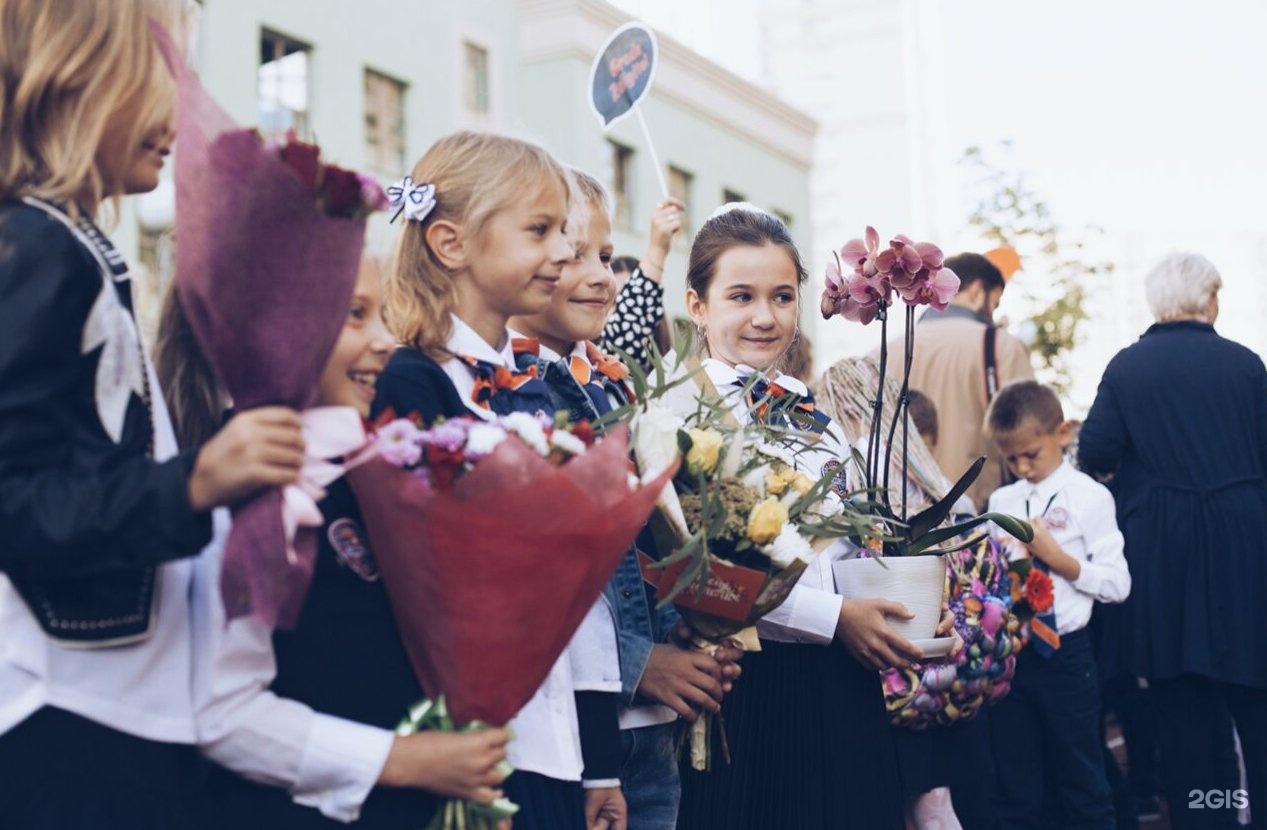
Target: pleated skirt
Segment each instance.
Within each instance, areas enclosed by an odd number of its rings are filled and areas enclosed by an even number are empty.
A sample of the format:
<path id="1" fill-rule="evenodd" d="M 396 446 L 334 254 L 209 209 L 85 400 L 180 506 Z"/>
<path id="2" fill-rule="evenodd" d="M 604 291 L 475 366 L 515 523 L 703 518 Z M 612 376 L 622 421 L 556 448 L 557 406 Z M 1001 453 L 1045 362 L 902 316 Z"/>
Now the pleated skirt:
<path id="1" fill-rule="evenodd" d="M 525 771 L 517 771 L 507 778 L 503 788 L 507 797 L 518 805 L 519 809 L 513 819 L 514 830 L 585 830 L 584 813 L 584 793 L 580 781 L 564 781 Z"/>
<path id="2" fill-rule="evenodd" d="M 692 770 L 686 752 L 682 759 L 682 800 L 678 830 L 769 830 L 804 827 L 819 830 L 900 830 L 904 827 L 901 790 L 892 731 L 886 718 L 878 673 L 859 664 L 837 643 L 827 647 L 763 642 L 761 652 L 744 655 L 743 674 L 723 704 L 722 715 L 733 762 L 727 766 L 715 751 L 713 768 L 705 773 Z"/>

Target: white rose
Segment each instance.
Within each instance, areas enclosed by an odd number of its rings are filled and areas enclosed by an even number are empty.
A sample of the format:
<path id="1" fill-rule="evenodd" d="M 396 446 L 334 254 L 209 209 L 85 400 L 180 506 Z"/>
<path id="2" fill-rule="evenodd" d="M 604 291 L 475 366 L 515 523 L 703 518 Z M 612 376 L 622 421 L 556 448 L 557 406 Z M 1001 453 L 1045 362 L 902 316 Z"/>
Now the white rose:
<path id="1" fill-rule="evenodd" d="M 537 453 L 548 457 L 550 450 L 543 426 L 536 417 L 527 413 L 515 412 L 504 416 L 501 420 L 506 429 L 515 434 Z"/>
<path id="2" fill-rule="evenodd" d="M 507 433 L 503 428 L 495 424 L 487 423 L 479 423 L 472 426 L 468 434 L 465 449 L 467 455 L 477 459 L 491 454 L 506 437 Z"/>
<path id="3" fill-rule="evenodd" d="M 552 432 L 550 442 L 552 447 L 559 449 L 564 453 L 571 456 L 576 456 L 584 454 L 587 448 L 584 442 L 573 434 L 563 429 L 556 429 Z"/>
<path id="4" fill-rule="evenodd" d="M 773 564 L 781 568 L 787 567 L 797 560 L 808 562 L 813 558 L 814 552 L 808 541 L 798 532 L 795 523 L 789 522 L 784 526 L 779 534 L 772 543 L 761 548 L 762 552 L 769 556 Z"/>
<path id="5" fill-rule="evenodd" d="M 683 419 L 663 404 L 654 400 L 649 402 L 646 409 L 637 413 L 632 423 L 634 450 L 644 481 L 651 479 L 673 464 L 679 454 L 678 433 L 684 426 Z"/>

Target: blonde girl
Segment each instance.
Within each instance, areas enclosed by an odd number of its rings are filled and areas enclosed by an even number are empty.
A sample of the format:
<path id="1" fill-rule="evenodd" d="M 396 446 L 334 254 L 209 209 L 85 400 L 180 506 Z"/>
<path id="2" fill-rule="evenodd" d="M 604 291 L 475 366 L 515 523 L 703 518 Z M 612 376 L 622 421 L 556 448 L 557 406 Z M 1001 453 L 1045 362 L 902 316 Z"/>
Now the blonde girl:
<path id="1" fill-rule="evenodd" d="M 0 547 L 0 728 L 0 814 L 9 828 L 159 828 L 194 825 L 199 780 L 190 682 L 192 643 L 188 602 L 193 557 L 210 537 L 210 508 L 239 500 L 262 486 L 294 481 L 304 456 L 298 414 L 284 409 L 260 409 L 216 434 L 196 453 L 178 454 L 168 414 L 133 318 L 127 265 L 94 222 L 103 202 L 154 189 L 172 142 L 173 87 L 147 29 L 149 18 L 174 23 L 168 4 L 143 0 L 0 0 L 0 331 L 0 523 L 7 537 Z"/>
<path id="2" fill-rule="evenodd" d="M 544 311 L 558 287 L 563 267 L 575 257 L 575 240 L 570 237 L 571 182 L 567 171 L 541 147 L 505 136 L 462 131 L 441 139 L 426 152 L 401 186 L 408 209 L 387 287 L 387 322 L 404 346 L 396 351 L 380 381 L 375 410 L 391 407 L 397 414 L 420 413 L 428 422 L 439 416 L 555 412 L 546 387 L 540 379 L 516 372 L 509 318 Z M 534 697 L 511 723 L 515 738 L 507 749 L 516 771 L 505 783 L 506 794 L 521 806 L 513 821 L 519 830 L 567 830 L 584 827 L 583 767 L 573 681 L 566 655 L 562 656 Z"/>

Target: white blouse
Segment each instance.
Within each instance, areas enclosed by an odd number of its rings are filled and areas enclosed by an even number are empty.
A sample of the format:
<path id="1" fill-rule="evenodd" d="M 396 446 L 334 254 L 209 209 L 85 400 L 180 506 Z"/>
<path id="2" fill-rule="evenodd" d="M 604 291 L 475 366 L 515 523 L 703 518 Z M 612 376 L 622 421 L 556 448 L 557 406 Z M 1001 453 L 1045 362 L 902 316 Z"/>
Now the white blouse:
<path id="1" fill-rule="evenodd" d="M 857 547 L 844 540 L 837 540 L 813 559 L 784 603 L 761 619 L 757 627 L 761 638 L 773 641 L 828 645 L 834 640 L 843 600 L 835 591 L 832 562 L 857 555 Z M 802 448 L 785 460 L 793 467 L 817 479 L 835 465 L 848 465 L 849 455 L 846 442 L 836 423 L 831 423 L 814 445 Z M 744 366 L 734 367 L 713 358 L 706 358 L 700 362 L 709 379 L 732 407 L 732 412 L 741 425 L 752 420 L 749 408 L 741 393 L 744 378 L 756 370 Z M 769 379 L 788 391 L 801 395 L 809 391 L 802 382 L 788 375 L 778 373 Z"/>

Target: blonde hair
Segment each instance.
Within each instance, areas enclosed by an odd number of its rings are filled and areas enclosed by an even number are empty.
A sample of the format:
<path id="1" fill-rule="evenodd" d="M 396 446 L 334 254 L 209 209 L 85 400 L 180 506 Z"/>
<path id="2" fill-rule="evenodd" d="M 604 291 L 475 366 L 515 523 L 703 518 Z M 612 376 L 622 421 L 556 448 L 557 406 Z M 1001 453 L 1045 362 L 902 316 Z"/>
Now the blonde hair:
<path id="1" fill-rule="evenodd" d="M 121 196 L 121 182 L 105 182 L 95 159 L 109 120 L 119 112 L 136 112 L 125 147 L 137 147 L 145 134 L 172 115 L 175 103 L 175 84 L 154 43 L 147 23 L 150 17 L 169 27 L 178 19 L 171 0 L 0 0 L 0 199 L 30 195 L 66 205 L 73 213 L 79 206 L 95 209 L 103 199 Z"/>
<path id="2" fill-rule="evenodd" d="M 434 184 L 436 205 L 423 223 L 406 221 L 383 287 L 388 328 L 398 341 L 434 357 L 440 357 L 452 332 L 451 312 L 456 308 L 455 274 L 443 265 L 426 243 L 425 232 L 432 222 L 443 219 L 461 226 L 464 232 L 477 239 L 493 214 L 554 181 L 563 187 L 573 205 L 571 176 L 547 151 L 535 144 L 496 134 L 461 131 L 440 139 L 422 156 L 410 174 L 418 184 Z"/>

